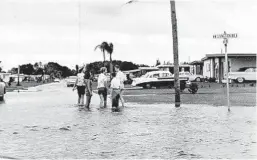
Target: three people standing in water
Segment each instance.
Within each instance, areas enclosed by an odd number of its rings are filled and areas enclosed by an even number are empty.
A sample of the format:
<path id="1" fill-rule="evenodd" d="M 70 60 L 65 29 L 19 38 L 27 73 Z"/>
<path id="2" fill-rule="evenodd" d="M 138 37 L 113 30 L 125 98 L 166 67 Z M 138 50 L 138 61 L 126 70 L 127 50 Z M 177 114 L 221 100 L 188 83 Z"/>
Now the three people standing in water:
<path id="1" fill-rule="evenodd" d="M 92 80 L 90 72 L 86 71 L 86 67 L 84 67 L 80 69 L 78 74 L 77 75 L 77 79 L 73 89 L 74 91 L 77 87 L 78 97 L 78 105 L 80 106 L 84 106 L 84 97 L 86 93 L 86 103 L 85 108 L 89 109 L 90 104 L 92 95 Z M 124 107 L 124 101 L 123 97 L 124 87 L 124 82 L 126 78 L 125 74 L 120 71 L 120 68 L 117 64 L 115 67 L 115 73 L 112 73 L 112 77 L 113 77 L 110 84 L 110 96 L 113 110 L 117 110 L 119 105 L 119 100 L 120 100 L 123 107 Z M 103 66 L 100 70 L 100 72 L 97 83 L 97 88 L 100 99 L 100 108 L 106 108 L 107 106 L 108 84 L 107 72 L 107 68 Z"/>

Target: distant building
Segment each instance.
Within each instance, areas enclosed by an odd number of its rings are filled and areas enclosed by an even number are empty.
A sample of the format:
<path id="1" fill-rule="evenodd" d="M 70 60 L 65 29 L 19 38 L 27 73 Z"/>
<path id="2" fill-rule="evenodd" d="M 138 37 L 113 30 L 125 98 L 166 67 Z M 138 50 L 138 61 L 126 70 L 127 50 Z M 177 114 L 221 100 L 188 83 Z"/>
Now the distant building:
<path id="1" fill-rule="evenodd" d="M 174 65 L 172 64 L 168 65 L 169 64 L 164 65 L 159 65 L 155 67 L 159 68 L 159 70 L 164 71 L 170 71 L 173 75 L 174 73 Z M 179 64 L 179 69 L 180 73 L 182 71 L 187 72 L 191 72 L 192 70 L 192 65 L 188 64 Z"/>
<path id="2" fill-rule="evenodd" d="M 217 82 L 221 82 L 224 79 L 225 75 L 225 55 L 223 54 L 206 54 L 206 55 L 202 60 L 204 64 L 203 71 L 203 76 L 205 77 L 212 78 L 216 78 Z M 228 56 L 228 60 L 229 72 L 233 71 L 237 71 L 239 68 L 246 67 L 256 67 L 256 54 L 252 54 L 229 53 Z"/>
<path id="3" fill-rule="evenodd" d="M 156 71 L 160 69 L 156 67 L 140 67 L 137 69 L 125 71 L 123 71 L 126 75 L 130 75 L 130 77 L 139 77 L 147 73 L 148 72 L 152 71 Z"/>
<path id="4" fill-rule="evenodd" d="M 10 78 L 11 74 L 12 73 L 0 73 L 0 77 L 4 82 L 8 82 Z"/>
<path id="5" fill-rule="evenodd" d="M 195 75 L 203 75 L 203 70 L 204 62 L 202 61 L 194 61 L 189 63 L 191 66 L 192 64 L 191 71 L 189 71 Z"/>

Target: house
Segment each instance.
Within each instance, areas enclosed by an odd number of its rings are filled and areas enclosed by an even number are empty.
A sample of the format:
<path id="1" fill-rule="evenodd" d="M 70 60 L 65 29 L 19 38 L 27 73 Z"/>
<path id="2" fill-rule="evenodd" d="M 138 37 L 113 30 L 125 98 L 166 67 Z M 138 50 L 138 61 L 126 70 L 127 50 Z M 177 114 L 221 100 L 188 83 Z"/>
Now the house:
<path id="1" fill-rule="evenodd" d="M 12 73 L 0 73 L 0 77 L 4 82 L 8 82 L 10 78 L 11 74 Z"/>
<path id="2" fill-rule="evenodd" d="M 140 67 L 137 69 L 125 71 L 122 72 L 127 75 L 128 75 L 132 78 L 133 77 L 140 77 L 142 75 L 147 74 L 145 73 L 152 71 L 156 71 L 160 69 L 156 67 Z"/>
<path id="3" fill-rule="evenodd" d="M 204 62 L 202 61 L 194 61 L 189 63 L 191 66 L 192 64 L 191 71 L 189 71 L 195 75 L 203 75 L 203 68 Z"/>
<path id="4" fill-rule="evenodd" d="M 202 60 L 204 64 L 203 71 L 203 76 L 206 77 L 211 78 L 215 78 L 217 82 L 221 83 L 225 76 L 225 54 L 206 54 L 206 55 Z M 237 71 L 239 68 L 246 67 L 256 67 L 256 54 L 250 53 L 246 54 L 238 53 L 229 53 L 228 56 L 228 60 L 229 72 Z"/>

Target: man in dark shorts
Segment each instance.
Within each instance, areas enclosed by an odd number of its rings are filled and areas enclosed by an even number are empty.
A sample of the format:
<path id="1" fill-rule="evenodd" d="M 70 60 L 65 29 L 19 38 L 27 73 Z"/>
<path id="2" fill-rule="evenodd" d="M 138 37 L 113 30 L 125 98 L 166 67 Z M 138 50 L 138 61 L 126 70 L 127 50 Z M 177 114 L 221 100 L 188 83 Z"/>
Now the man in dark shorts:
<path id="1" fill-rule="evenodd" d="M 86 87 L 84 76 L 84 67 L 80 69 L 78 75 L 77 74 L 77 79 L 73 88 L 74 91 L 76 87 L 77 88 L 78 98 L 78 104 L 79 106 L 83 106 L 84 104 L 85 86 Z"/>

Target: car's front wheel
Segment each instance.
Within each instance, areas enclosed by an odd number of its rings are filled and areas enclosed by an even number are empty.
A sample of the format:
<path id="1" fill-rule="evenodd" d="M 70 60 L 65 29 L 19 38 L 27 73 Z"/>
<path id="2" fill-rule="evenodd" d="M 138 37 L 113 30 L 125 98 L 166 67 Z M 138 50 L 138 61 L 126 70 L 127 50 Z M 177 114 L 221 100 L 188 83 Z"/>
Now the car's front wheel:
<path id="1" fill-rule="evenodd" d="M 244 78 L 242 77 L 238 77 L 237 80 L 238 83 L 243 83 L 244 82 Z"/>
<path id="2" fill-rule="evenodd" d="M 148 83 L 149 84 L 146 84 L 142 87 L 145 89 L 151 89 L 152 87 L 152 85 Z"/>
<path id="3" fill-rule="evenodd" d="M 194 80 L 197 82 L 201 82 L 201 81 L 200 77 L 198 77 Z"/>

